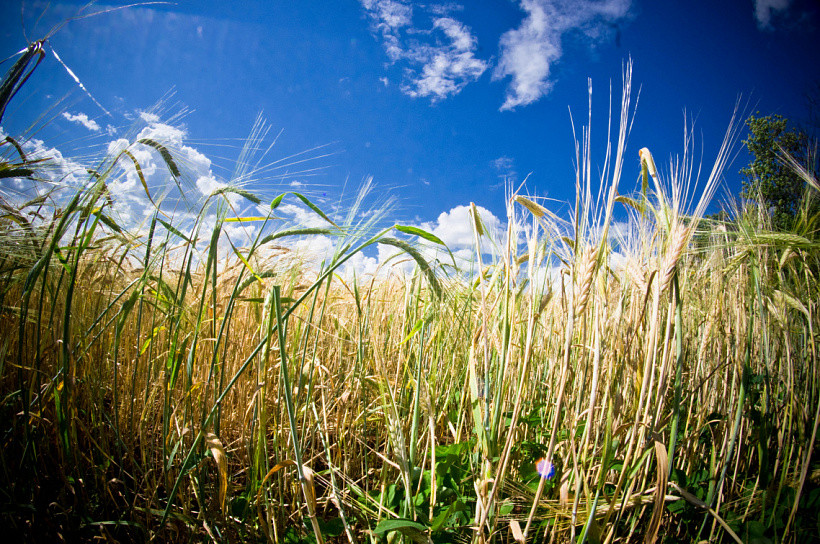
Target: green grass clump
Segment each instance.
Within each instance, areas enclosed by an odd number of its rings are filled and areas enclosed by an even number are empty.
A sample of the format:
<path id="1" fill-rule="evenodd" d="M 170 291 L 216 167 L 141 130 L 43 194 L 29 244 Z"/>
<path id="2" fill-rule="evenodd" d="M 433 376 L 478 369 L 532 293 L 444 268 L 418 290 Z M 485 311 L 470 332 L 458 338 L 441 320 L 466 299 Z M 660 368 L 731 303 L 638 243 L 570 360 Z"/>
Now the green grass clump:
<path id="1" fill-rule="evenodd" d="M 28 541 L 179 541 L 566 542 L 683 541 L 808 542 L 817 537 L 820 487 L 816 437 L 820 406 L 817 358 L 820 253 L 816 237 L 771 232 L 750 206 L 726 224 L 702 219 L 734 142 L 731 128 L 697 203 L 691 201 L 697 181 L 688 148 L 683 160 L 660 172 L 647 148 L 640 150 L 640 168 L 623 163 L 630 119 L 630 70 L 626 70 L 616 152 L 606 156 L 601 179 L 593 179 L 588 129 L 580 138 L 575 212 L 564 220 L 524 194 L 508 196 L 506 230 L 499 241 L 470 207 L 476 255 L 493 254 L 457 271 L 430 258 L 432 248 L 448 253 L 436 237 L 415 227 L 354 224 L 327 215 L 305 195 L 285 192 L 267 202 L 246 188 L 254 170 L 237 169 L 243 180 L 215 190 L 186 221 L 175 221 L 141 177 L 155 212 L 139 230 L 112 214 L 117 199 L 106 188 L 139 164 L 134 150 L 148 146 L 163 160 L 173 183 L 184 183 L 184 166 L 168 143 L 135 139 L 128 147 L 104 159 L 68 198 L 45 193 L 28 202 L 4 198 L 0 218 L 0 438 L 0 520 L 8 533 Z M 391 245 L 415 264 L 415 272 L 349 280 L 338 273 L 357 253 L 377 244 Z M 34 182 L 47 161 L 30 162 L 10 139 L 1 146 L 0 173 Z M 338 242 L 334 255 L 322 263 L 308 263 L 285 243 L 291 238 L 328 235 Z M 275 213 L 284 200 L 315 216 L 321 227 L 288 227 Z M 242 248 L 225 235 L 227 225 L 253 222 L 259 226 Z M 641 176 L 640 188 L 631 196 L 619 189 L 622 173 Z M 235 196 L 267 213 L 243 217 Z M 544 478 L 536 468 L 542 459 L 554 466 L 554 477 Z M 616 212 L 631 219 L 615 224 Z"/>

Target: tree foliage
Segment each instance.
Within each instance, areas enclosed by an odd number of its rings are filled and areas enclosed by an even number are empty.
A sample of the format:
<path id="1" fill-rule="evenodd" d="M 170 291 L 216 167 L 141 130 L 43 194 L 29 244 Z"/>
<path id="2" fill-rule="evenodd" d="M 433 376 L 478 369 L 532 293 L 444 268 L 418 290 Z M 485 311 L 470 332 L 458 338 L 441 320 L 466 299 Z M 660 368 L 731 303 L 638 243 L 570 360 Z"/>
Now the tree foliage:
<path id="1" fill-rule="evenodd" d="M 742 141 L 754 158 L 749 165 L 741 169 L 740 173 L 744 177 L 741 197 L 758 202 L 770 212 L 773 227 L 779 230 L 790 230 L 799 211 L 805 187 L 805 181 L 788 165 L 781 159 L 783 152 L 791 155 L 799 164 L 806 164 L 809 154 L 809 138 L 804 131 L 790 128 L 788 120 L 779 115 L 757 116 L 752 115 L 747 119 L 746 124 L 749 129 L 748 139 Z"/>

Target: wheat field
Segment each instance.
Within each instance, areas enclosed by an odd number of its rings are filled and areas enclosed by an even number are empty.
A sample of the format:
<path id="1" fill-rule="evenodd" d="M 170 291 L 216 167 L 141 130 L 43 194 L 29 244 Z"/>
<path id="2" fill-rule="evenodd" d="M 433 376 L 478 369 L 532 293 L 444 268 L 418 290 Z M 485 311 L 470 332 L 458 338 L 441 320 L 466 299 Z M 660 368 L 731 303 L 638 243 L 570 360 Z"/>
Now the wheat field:
<path id="1" fill-rule="evenodd" d="M 57 191 L 41 181 L 49 161 L 30 161 L 11 136 L 0 145 L 2 174 L 46 187 L 28 202 L 3 195 L 0 217 L 0 437 L 0 520 L 19 541 L 432 542 L 815 542 L 819 535 L 820 471 L 816 439 L 820 407 L 817 352 L 820 254 L 815 230 L 804 234 L 771 232 L 764 213 L 749 203 L 736 207 L 727 221 L 704 218 L 736 142 L 736 122 L 703 176 L 690 151 L 671 165 L 657 166 L 649 149 L 626 150 L 632 103 L 627 69 L 612 152 L 594 158 L 587 129 L 578 137 L 576 200 L 568 217 L 557 216 L 541 198 L 508 190 L 505 229 L 495 237 L 472 204 L 473 260 L 457 261 L 437 237 L 414 226 L 393 224 L 381 213 L 364 222 L 328 215 L 303 194 L 285 193 L 264 200 L 253 191 L 253 169 L 195 206 L 190 220 L 175 223 L 146 184 L 146 194 L 157 201 L 155 212 L 137 227 L 119 222 L 108 185 L 140 165 L 133 151 L 146 148 L 161 157 L 172 185 L 184 183 L 185 164 L 165 142 L 133 139 L 126 148 L 99 160 L 82 186 Z M 367 277 L 344 276 L 343 265 L 380 244 L 398 251 L 404 266 Z M 321 263 L 299 253 L 289 241 L 330 236 L 337 248 Z M 286 226 L 276 214 L 282 202 L 298 205 L 323 227 Z M 258 234 L 239 248 L 224 233 L 228 226 L 254 222 Z M 237 200 L 269 210 L 262 217 L 237 215 Z M 806 200 L 817 198 L 817 180 L 806 171 Z"/>

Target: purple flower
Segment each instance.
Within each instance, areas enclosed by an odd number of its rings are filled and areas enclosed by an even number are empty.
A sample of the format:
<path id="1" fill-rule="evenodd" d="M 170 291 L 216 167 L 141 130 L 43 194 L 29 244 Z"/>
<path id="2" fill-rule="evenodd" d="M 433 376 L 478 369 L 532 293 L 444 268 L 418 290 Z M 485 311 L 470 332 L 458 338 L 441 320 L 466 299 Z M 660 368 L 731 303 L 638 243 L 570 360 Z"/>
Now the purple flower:
<path id="1" fill-rule="evenodd" d="M 552 478 L 555 474 L 555 466 L 544 458 L 540 458 L 536 463 L 536 471 L 540 474 L 542 478 L 548 479 Z"/>

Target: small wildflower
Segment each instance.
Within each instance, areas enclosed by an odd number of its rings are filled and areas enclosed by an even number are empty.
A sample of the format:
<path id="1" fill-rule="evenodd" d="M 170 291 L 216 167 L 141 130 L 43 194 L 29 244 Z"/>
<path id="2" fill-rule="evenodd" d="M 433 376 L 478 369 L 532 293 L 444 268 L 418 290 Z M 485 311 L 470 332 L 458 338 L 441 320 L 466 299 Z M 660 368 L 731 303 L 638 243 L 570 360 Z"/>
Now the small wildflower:
<path id="1" fill-rule="evenodd" d="M 555 466 L 544 458 L 540 458 L 536 463 L 536 471 L 540 474 L 542 478 L 548 479 L 552 478 L 555 474 Z"/>

